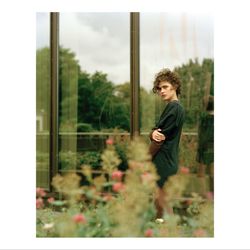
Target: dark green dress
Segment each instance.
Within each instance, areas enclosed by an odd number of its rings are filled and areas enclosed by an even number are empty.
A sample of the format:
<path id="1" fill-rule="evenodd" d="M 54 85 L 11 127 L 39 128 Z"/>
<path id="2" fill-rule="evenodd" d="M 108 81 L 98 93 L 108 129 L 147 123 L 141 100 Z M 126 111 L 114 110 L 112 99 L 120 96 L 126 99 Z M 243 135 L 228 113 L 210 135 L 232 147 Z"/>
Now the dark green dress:
<path id="1" fill-rule="evenodd" d="M 198 135 L 198 144 L 197 161 L 204 164 L 208 165 L 214 162 L 214 115 L 208 112 L 204 112 L 202 113 L 201 113 L 199 126 Z"/>
<path id="2" fill-rule="evenodd" d="M 166 139 L 162 145 L 160 149 L 153 158 L 153 162 L 156 166 L 157 172 L 160 178 L 158 179 L 157 184 L 161 189 L 169 177 L 170 176 L 176 174 L 178 169 L 178 161 L 179 143 L 181 135 L 182 128 L 184 120 L 184 110 L 181 104 L 177 101 L 170 101 L 166 106 L 160 117 L 159 121 L 153 129 L 161 128 L 162 132 L 166 137 Z"/>

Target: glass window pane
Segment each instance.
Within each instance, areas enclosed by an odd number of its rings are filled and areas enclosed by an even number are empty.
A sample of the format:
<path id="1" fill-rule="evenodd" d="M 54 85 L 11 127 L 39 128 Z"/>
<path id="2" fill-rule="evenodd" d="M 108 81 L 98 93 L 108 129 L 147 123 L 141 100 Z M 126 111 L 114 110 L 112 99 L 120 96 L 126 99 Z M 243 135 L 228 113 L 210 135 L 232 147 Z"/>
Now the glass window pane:
<path id="1" fill-rule="evenodd" d="M 167 68 L 177 71 L 181 78 L 182 84 L 182 93 L 179 98 L 186 110 L 187 114 L 186 121 L 184 125 L 185 130 L 197 131 L 197 127 L 200 111 L 203 107 L 203 99 L 206 91 L 207 85 L 211 84 L 213 80 L 213 21 L 212 16 L 204 14 L 174 13 L 140 13 L 141 37 L 140 44 L 141 74 L 140 78 L 141 90 L 141 132 L 147 133 L 154 125 L 162 111 L 165 105 L 160 101 L 158 97 L 153 95 L 152 91 L 154 76 L 163 68 Z"/>
<path id="2" fill-rule="evenodd" d="M 49 187 L 49 141 L 50 119 L 50 62 L 49 31 L 49 13 L 37 13 L 36 20 L 37 25 L 36 42 L 36 125 L 36 148 L 37 152 L 36 156 L 37 160 L 37 172 L 36 185 L 40 187 L 47 188 Z"/>
<path id="3" fill-rule="evenodd" d="M 59 118 L 60 124 L 59 128 L 60 140 L 60 167 L 62 171 L 72 169 L 79 167 L 81 163 L 86 163 L 87 155 L 94 157 L 97 162 L 98 156 L 97 152 L 104 147 L 106 138 L 115 131 L 129 133 L 130 118 L 129 49 L 129 13 L 60 13 L 60 49 L 59 72 L 59 91 L 60 105 Z"/>
<path id="4" fill-rule="evenodd" d="M 206 110 L 208 103 L 209 95 L 213 95 L 213 74 L 214 63 L 213 48 L 213 17 L 204 13 L 140 13 L 141 20 L 140 24 L 141 32 L 140 48 L 141 58 L 141 89 L 140 93 L 141 97 L 141 130 L 145 135 L 146 140 L 150 141 L 148 137 L 149 132 L 155 125 L 166 104 L 158 96 L 153 94 L 152 90 L 155 74 L 165 67 L 178 73 L 182 85 L 179 99 L 185 110 L 186 114 L 180 145 L 179 161 L 179 165 L 190 167 L 194 173 L 199 168 L 197 160 L 198 147 L 198 143 L 200 135 L 198 128 L 201 117 L 208 113 Z M 209 138 L 209 143 L 204 144 L 204 154 L 213 157 L 212 138 Z M 196 187 L 193 184 L 198 182 L 194 179 L 190 179 L 194 188 L 196 192 L 201 192 L 205 186 L 209 190 L 209 185 L 204 183 Z M 210 131 L 209 136 L 212 134 L 213 126 L 211 119 L 207 123 L 207 129 Z M 213 173 L 213 168 L 207 168 L 207 173 Z"/>

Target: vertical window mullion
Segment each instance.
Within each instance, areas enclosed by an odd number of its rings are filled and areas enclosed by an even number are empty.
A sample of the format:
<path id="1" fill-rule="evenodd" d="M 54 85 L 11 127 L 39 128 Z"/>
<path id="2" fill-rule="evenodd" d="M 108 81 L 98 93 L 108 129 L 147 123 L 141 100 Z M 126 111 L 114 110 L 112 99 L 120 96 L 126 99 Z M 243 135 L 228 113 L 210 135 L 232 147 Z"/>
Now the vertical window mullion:
<path id="1" fill-rule="evenodd" d="M 140 134 L 139 115 L 139 97 L 140 75 L 140 62 L 139 55 L 140 57 L 139 48 L 139 36 L 140 38 L 139 29 L 139 13 L 137 12 L 133 12 L 131 13 L 130 14 L 130 73 L 131 95 L 131 104 L 130 125 L 130 130 L 131 138 L 133 138 L 138 135 Z"/>
<path id="2" fill-rule="evenodd" d="M 57 174 L 58 170 L 58 76 L 58 72 L 59 66 L 58 65 L 59 59 L 58 61 L 59 47 L 59 13 L 53 11 L 50 15 L 50 47 L 51 55 L 50 53 L 51 65 L 51 88 L 50 107 L 51 111 L 50 128 L 50 192 L 52 189 L 51 182 L 53 177 Z"/>

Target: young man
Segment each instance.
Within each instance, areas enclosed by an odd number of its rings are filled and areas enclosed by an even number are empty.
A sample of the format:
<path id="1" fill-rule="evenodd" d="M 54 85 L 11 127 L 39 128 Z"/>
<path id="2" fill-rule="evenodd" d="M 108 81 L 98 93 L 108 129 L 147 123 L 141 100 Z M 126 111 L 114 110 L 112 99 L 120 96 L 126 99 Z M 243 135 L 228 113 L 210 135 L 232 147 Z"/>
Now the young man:
<path id="1" fill-rule="evenodd" d="M 181 85 L 180 81 L 177 75 L 173 72 L 168 69 L 162 69 L 156 76 L 154 82 L 153 92 L 158 94 L 161 98 L 167 104 L 164 110 L 161 115 L 159 120 L 156 125 L 153 129 L 150 135 L 151 143 L 155 143 L 159 145 L 158 151 L 152 154 L 152 160 L 155 165 L 159 178 L 157 182 L 158 189 L 156 198 L 155 202 L 157 210 L 157 218 L 162 218 L 166 204 L 164 200 L 165 194 L 163 187 L 167 180 L 169 176 L 176 174 L 178 169 L 178 159 L 179 143 L 181 135 L 182 128 L 184 120 L 184 110 L 179 102 L 178 97 L 180 93 Z M 171 213 L 171 210 L 167 211 Z"/>

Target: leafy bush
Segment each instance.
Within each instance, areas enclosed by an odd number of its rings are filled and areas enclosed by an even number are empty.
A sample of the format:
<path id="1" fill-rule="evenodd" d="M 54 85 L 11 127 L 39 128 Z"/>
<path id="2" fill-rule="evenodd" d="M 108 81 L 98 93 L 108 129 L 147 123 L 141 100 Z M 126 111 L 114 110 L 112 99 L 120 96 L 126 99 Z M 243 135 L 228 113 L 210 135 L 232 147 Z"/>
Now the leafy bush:
<path id="1" fill-rule="evenodd" d="M 77 132 L 89 132 L 94 131 L 94 130 L 91 124 L 85 123 L 78 123 L 77 126 Z"/>
<path id="2" fill-rule="evenodd" d="M 79 165 L 89 165 L 94 169 L 100 169 L 101 165 L 101 153 L 96 151 L 88 151 L 78 156 L 79 160 Z"/>
<path id="3" fill-rule="evenodd" d="M 179 165 L 182 166 L 187 166 L 189 167 L 191 172 L 195 172 L 196 171 L 197 163 L 196 159 L 197 149 L 197 135 L 182 134 L 181 140 L 180 143 L 179 162 Z"/>
<path id="4" fill-rule="evenodd" d="M 155 223 L 155 217 L 156 213 L 154 203 L 157 175 L 150 157 L 148 154 L 148 145 L 138 139 L 127 144 L 126 154 L 128 165 L 128 169 L 124 172 L 119 171 L 118 167 L 121 161 L 116 151 L 113 139 L 108 139 L 106 148 L 101 155 L 101 168 L 104 173 L 94 178 L 92 172 L 93 168 L 89 165 L 82 165 L 82 173 L 87 177 L 90 184 L 89 186 L 81 186 L 80 181 L 80 177 L 75 173 L 69 173 L 65 175 L 57 175 L 53 180 L 52 184 L 59 195 L 57 199 L 54 199 L 41 189 L 37 188 L 37 236 L 40 237 L 213 237 L 213 200 L 211 195 L 205 199 L 194 193 L 189 197 L 185 197 L 183 201 L 176 198 L 181 197 L 186 187 L 189 173 L 188 168 L 182 167 L 177 175 L 171 177 L 164 188 L 167 194 L 167 202 L 174 207 L 175 214 L 166 213 L 164 217 L 166 223 L 159 224 Z M 106 173 L 109 178 L 104 178 Z"/>
<path id="5" fill-rule="evenodd" d="M 66 151 L 68 152 L 61 151 L 59 154 L 59 158 L 60 166 L 61 170 L 67 170 L 76 169 L 77 163 L 77 155 L 76 153 L 71 151 Z"/>

